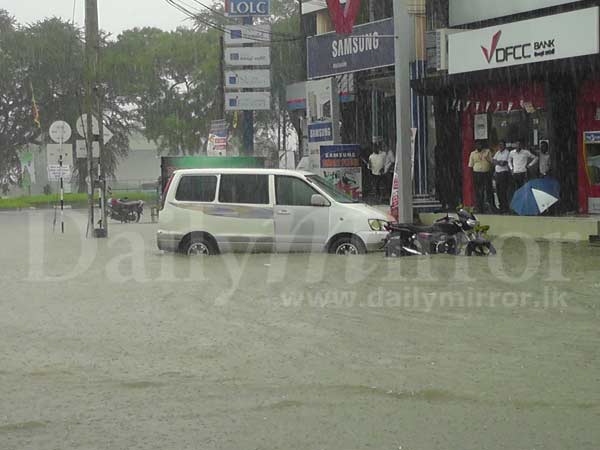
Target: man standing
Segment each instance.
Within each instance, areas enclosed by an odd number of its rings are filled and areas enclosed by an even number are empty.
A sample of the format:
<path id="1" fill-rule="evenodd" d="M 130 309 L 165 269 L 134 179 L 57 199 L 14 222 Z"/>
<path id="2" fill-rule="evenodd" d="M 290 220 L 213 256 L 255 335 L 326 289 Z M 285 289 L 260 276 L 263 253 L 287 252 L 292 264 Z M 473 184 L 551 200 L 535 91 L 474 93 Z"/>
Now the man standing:
<path id="1" fill-rule="evenodd" d="M 371 172 L 373 181 L 373 185 L 376 195 L 376 201 L 381 203 L 382 199 L 381 192 L 384 179 L 384 169 L 385 167 L 386 155 L 380 151 L 380 147 L 379 144 L 376 144 L 374 151 L 369 158 L 369 168 Z"/>
<path id="2" fill-rule="evenodd" d="M 496 186 L 498 195 L 500 212 L 504 214 L 509 212 L 509 193 L 511 181 L 511 176 L 508 162 L 509 160 L 510 153 L 504 141 L 500 141 L 497 152 L 493 158 L 493 164 L 495 167 L 495 174 Z"/>
<path id="3" fill-rule="evenodd" d="M 539 167 L 539 173 L 540 177 L 545 177 L 550 175 L 551 169 L 551 165 L 548 141 L 542 141 L 540 144 Z"/>
<path id="4" fill-rule="evenodd" d="M 528 169 L 534 166 L 539 159 L 526 149 L 522 149 L 520 140 L 515 143 L 515 149 L 510 152 L 508 164 L 513 177 L 514 188 L 517 190 L 523 186 L 528 180 Z"/>
<path id="5" fill-rule="evenodd" d="M 469 166 L 472 170 L 476 197 L 476 206 L 477 212 L 481 213 L 485 212 L 485 200 L 489 197 L 492 190 L 491 176 L 492 160 L 491 151 L 488 149 L 483 149 L 483 143 L 480 141 L 476 141 L 476 149 L 471 153 L 469 161 Z"/>

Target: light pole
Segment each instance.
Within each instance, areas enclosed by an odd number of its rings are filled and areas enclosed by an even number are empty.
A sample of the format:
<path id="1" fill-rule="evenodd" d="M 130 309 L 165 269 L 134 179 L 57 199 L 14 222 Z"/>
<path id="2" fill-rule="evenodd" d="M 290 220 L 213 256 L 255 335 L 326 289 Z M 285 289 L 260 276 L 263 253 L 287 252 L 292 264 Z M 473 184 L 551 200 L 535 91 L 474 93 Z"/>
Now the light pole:
<path id="1" fill-rule="evenodd" d="M 411 121 L 410 102 L 411 94 L 409 73 L 410 57 L 411 22 L 408 10 L 407 0 L 394 0 L 395 48 L 395 85 L 396 107 L 396 128 L 397 140 L 395 174 L 398 181 L 398 219 L 400 223 L 413 223 L 413 193 L 412 168 Z"/>

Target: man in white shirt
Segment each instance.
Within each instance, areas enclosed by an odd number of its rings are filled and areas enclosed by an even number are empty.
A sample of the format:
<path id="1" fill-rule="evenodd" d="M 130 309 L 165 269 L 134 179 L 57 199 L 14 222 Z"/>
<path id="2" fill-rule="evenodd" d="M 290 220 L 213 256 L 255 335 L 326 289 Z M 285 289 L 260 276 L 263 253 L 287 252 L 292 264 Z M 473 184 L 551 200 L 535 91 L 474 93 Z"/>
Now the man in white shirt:
<path id="1" fill-rule="evenodd" d="M 373 181 L 373 186 L 376 193 L 378 203 L 382 201 L 381 193 L 382 184 L 384 177 L 384 173 L 386 157 L 386 154 L 381 152 L 379 144 L 376 144 L 375 148 L 373 152 L 369 158 L 369 168 L 371 172 Z"/>
<path id="2" fill-rule="evenodd" d="M 493 158 L 493 164 L 495 168 L 495 173 L 496 187 L 499 203 L 499 208 L 501 213 L 509 213 L 509 196 L 511 181 L 510 169 L 508 164 L 510 153 L 504 141 L 500 141 L 498 145 L 497 151 Z"/>
<path id="3" fill-rule="evenodd" d="M 534 166 L 538 162 L 538 158 L 529 151 L 521 148 L 521 144 L 518 140 L 515 144 L 515 149 L 510 152 L 508 164 L 512 174 L 515 190 L 517 190 L 523 186 L 528 180 L 528 169 Z"/>
<path id="4" fill-rule="evenodd" d="M 540 144 L 539 167 L 539 171 L 540 177 L 545 177 L 549 175 L 551 170 L 551 165 L 548 141 L 542 141 Z"/>

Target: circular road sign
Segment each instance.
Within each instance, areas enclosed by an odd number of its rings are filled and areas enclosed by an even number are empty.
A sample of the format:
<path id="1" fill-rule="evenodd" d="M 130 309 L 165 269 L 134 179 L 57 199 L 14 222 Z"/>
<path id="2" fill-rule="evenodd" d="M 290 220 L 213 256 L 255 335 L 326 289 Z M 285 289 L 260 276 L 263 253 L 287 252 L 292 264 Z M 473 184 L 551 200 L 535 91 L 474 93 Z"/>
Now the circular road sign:
<path id="1" fill-rule="evenodd" d="M 49 133 L 51 139 L 56 143 L 60 144 L 65 142 L 69 140 L 72 134 L 72 131 L 70 126 L 67 122 L 63 121 L 56 121 L 50 126 Z"/>

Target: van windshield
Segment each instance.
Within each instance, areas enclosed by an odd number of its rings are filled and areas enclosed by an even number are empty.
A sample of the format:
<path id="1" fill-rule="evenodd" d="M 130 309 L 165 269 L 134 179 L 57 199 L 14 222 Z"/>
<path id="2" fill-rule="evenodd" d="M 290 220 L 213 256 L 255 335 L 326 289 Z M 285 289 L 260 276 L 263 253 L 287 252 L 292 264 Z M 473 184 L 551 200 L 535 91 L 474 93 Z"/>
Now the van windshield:
<path id="1" fill-rule="evenodd" d="M 308 181 L 312 183 L 324 191 L 338 203 L 358 203 L 360 202 L 351 198 L 351 197 L 324 178 L 316 175 L 310 175 L 306 177 Z"/>

